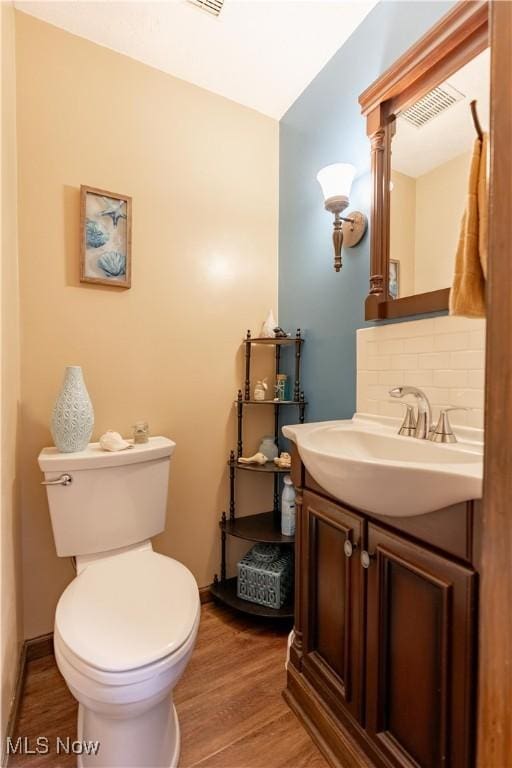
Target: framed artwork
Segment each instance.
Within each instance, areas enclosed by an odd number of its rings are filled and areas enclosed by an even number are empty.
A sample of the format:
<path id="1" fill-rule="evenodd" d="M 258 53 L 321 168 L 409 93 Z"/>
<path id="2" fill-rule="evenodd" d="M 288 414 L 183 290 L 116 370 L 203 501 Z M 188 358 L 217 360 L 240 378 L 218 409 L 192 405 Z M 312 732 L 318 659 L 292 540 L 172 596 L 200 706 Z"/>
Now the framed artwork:
<path id="1" fill-rule="evenodd" d="M 400 276 L 400 261 L 391 259 L 389 261 L 389 284 L 388 288 L 389 294 L 389 298 L 394 300 L 400 297 L 400 288 L 399 284 Z"/>
<path id="2" fill-rule="evenodd" d="M 80 189 L 81 197 L 80 236 L 81 240 L 80 255 L 80 281 L 124 288 L 131 288 L 131 228 L 132 222 L 131 197 L 114 193 L 99 189 L 82 185 Z"/>

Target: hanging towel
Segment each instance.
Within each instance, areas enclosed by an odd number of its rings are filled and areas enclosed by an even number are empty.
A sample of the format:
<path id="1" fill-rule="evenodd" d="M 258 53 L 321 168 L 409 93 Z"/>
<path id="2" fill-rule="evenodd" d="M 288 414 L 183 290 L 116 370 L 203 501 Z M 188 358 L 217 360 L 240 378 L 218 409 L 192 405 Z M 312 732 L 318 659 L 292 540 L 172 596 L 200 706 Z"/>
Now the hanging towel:
<path id="1" fill-rule="evenodd" d="M 487 273 L 488 196 L 487 151 L 488 135 L 484 134 L 482 140 L 477 139 L 474 145 L 471 162 L 466 210 L 463 216 L 456 255 L 454 279 L 450 295 L 450 314 L 471 317 L 485 317 L 485 280 Z"/>

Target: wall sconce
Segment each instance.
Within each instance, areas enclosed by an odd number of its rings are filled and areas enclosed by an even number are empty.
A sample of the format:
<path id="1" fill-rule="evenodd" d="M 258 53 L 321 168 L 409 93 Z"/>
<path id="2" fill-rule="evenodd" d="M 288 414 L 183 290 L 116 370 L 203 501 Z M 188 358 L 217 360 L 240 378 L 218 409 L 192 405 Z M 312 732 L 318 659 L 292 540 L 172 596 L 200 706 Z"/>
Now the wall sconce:
<path id="1" fill-rule="evenodd" d="M 335 256 L 334 267 L 337 272 L 341 271 L 342 263 L 341 253 L 342 245 L 352 247 L 358 244 L 366 232 L 367 220 L 365 215 L 357 211 L 353 212 L 347 217 L 341 216 L 341 212 L 345 210 L 349 203 L 349 197 L 352 184 L 355 174 L 355 168 L 352 164 L 336 163 L 322 168 L 317 175 L 317 179 L 323 191 L 325 209 L 334 214 L 333 244 Z M 342 226 L 344 221 L 349 226 Z"/>

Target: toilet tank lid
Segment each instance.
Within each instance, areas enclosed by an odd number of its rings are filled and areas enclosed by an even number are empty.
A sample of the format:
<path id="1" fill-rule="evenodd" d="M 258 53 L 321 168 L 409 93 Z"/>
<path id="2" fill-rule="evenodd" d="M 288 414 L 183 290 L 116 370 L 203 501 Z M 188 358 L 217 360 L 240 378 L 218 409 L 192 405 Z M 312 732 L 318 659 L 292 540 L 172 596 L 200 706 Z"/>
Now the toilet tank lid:
<path id="1" fill-rule="evenodd" d="M 147 443 L 134 445 L 130 448 L 121 451 L 111 452 L 102 450 L 99 443 L 91 443 L 82 451 L 71 453 L 60 453 L 55 446 L 43 448 L 39 455 L 38 460 L 40 469 L 45 472 L 52 472 L 98 468 L 105 468 L 139 463 L 162 458 L 170 457 L 174 451 L 176 444 L 171 440 L 162 436 L 150 437 Z"/>

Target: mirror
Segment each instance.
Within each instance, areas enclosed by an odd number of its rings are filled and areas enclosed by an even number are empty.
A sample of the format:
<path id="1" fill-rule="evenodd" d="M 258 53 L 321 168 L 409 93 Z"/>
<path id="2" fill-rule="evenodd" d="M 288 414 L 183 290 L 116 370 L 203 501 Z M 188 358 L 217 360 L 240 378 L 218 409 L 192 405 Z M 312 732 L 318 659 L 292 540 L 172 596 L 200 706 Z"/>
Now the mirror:
<path id="1" fill-rule="evenodd" d="M 490 50 L 486 49 L 425 95 L 396 115 L 395 131 L 391 147 L 390 201 L 389 298 L 393 299 L 448 288 L 452 283 L 455 259 L 462 218 L 466 206 L 468 179 L 473 145 L 477 135 L 471 116 L 470 103 L 475 98 L 481 127 L 485 132 L 489 130 Z"/>
<path id="2" fill-rule="evenodd" d="M 396 318 L 447 310 L 462 216 L 466 205 L 470 157 L 477 134 L 471 114 L 470 101 L 476 100 L 479 121 L 483 130 L 488 131 L 490 81 L 489 26 L 489 3 L 457 2 L 448 13 L 360 95 L 359 100 L 370 140 L 372 188 L 369 291 L 365 301 L 365 320 L 376 320 Z"/>

